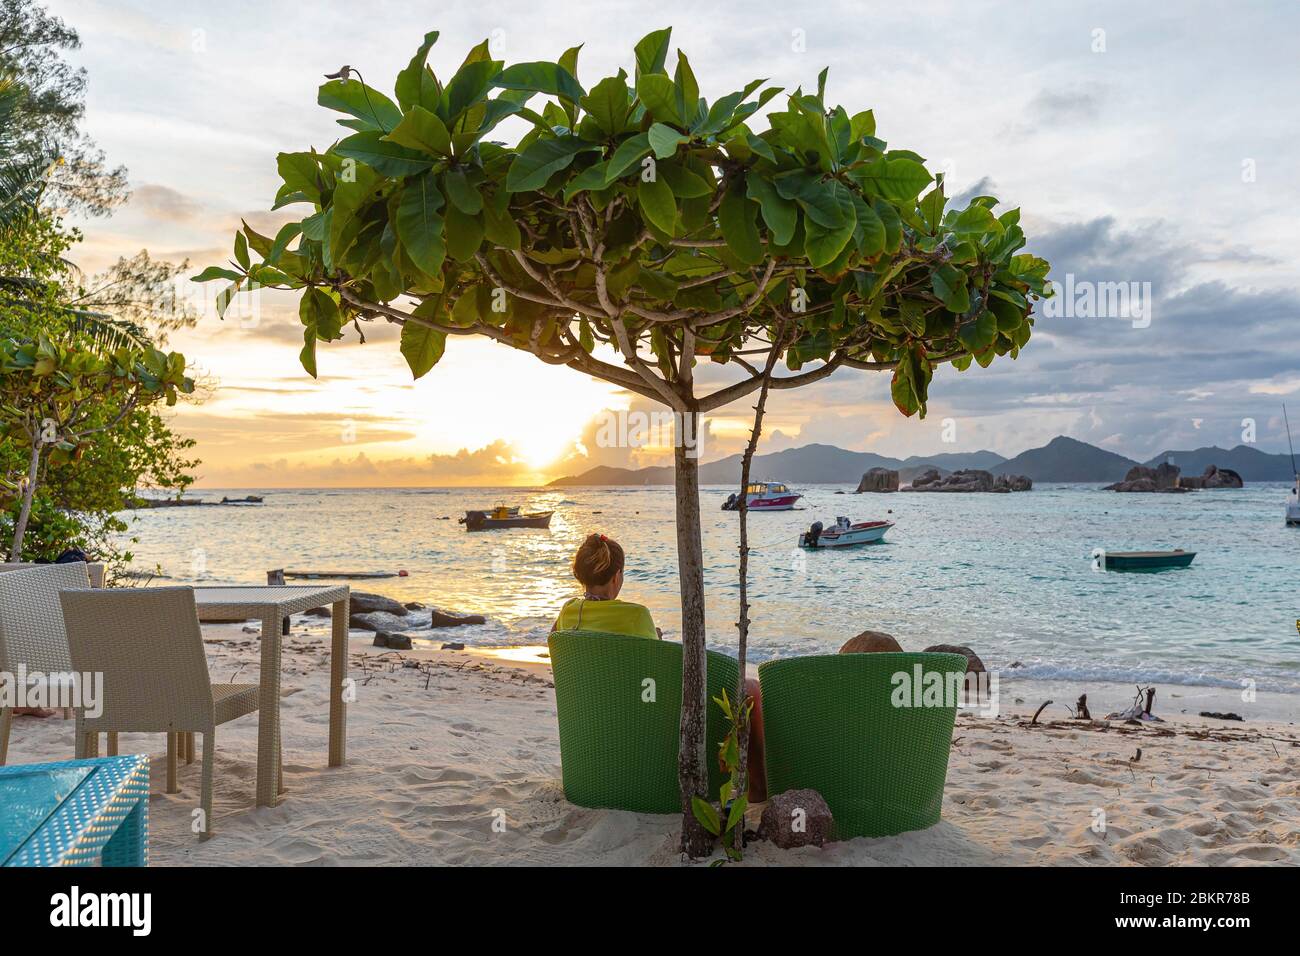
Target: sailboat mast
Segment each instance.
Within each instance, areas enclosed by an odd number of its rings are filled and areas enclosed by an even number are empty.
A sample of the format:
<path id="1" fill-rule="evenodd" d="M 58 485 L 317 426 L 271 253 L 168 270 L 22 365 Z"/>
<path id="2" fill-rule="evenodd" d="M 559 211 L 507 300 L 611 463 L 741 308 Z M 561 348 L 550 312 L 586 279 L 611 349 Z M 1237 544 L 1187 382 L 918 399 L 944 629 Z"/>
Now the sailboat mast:
<path id="1" fill-rule="evenodd" d="M 1288 435 L 1288 442 L 1293 470 L 1293 474 L 1296 478 L 1298 486 L 1300 486 L 1300 471 L 1297 471 L 1295 461 L 1294 448 L 1292 443 L 1292 439 L 1289 427 L 1289 421 L 1285 404 L 1283 402 L 1284 420 Z"/>

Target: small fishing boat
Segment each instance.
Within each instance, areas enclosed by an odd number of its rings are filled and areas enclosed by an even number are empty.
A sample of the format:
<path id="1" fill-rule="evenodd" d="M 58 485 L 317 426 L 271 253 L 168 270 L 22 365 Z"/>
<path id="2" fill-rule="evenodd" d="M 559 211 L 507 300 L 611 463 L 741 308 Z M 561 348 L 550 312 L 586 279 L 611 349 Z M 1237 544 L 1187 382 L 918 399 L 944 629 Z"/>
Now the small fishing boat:
<path id="1" fill-rule="evenodd" d="M 796 501 L 800 499 L 801 495 L 792 491 L 783 483 L 766 481 L 750 482 L 746 490 L 747 507 L 751 511 L 779 511 L 792 510 Z M 738 493 L 732 493 L 722 505 L 722 510 L 738 510 L 740 499 Z"/>
<path id="2" fill-rule="evenodd" d="M 464 518 L 459 519 L 459 523 L 464 524 L 467 531 L 479 531 L 518 528 L 548 528 L 554 511 L 526 513 L 500 505 L 490 511 L 476 510 L 467 511 Z"/>
<path id="3" fill-rule="evenodd" d="M 814 522 L 808 531 L 800 535 L 798 545 L 807 549 L 847 547 L 864 544 L 876 543 L 882 540 L 886 532 L 894 526 L 894 522 L 884 520 L 853 523 L 846 517 L 838 517 L 834 526 L 824 530 L 821 522 Z"/>
<path id="4" fill-rule="evenodd" d="M 1144 571 L 1188 567 L 1192 562 L 1197 553 L 1177 549 L 1170 551 L 1124 552 L 1104 552 L 1105 570 L 1110 571 Z"/>

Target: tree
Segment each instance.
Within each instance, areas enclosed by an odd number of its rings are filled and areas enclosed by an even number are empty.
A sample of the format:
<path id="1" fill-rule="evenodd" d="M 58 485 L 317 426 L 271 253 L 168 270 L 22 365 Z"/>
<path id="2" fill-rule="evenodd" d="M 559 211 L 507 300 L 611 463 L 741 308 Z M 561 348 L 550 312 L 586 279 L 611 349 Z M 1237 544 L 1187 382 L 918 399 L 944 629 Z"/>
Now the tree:
<path id="1" fill-rule="evenodd" d="M 56 466 L 80 460 L 95 437 L 116 428 L 136 410 L 160 400 L 174 406 L 179 393 L 193 392 L 193 382 L 185 374 L 185 359 L 178 353 L 164 353 L 153 347 L 135 350 L 123 347 L 107 355 L 75 344 L 69 345 L 41 335 L 34 340 L 0 339 L 0 437 L 27 456 L 26 472 L 19 485 L 20 503 L 9 550 L 9 561 L 22 561 L 24 539 L 44 459 Z"/>
<path id="2" fill-rule="evenodd" d="M 889 148 L 877 135 L 874 114 L 825 105 L 825 71 L 814 94 L 796 89 L 757 131 L 758 112 L 782 91 L 755 81 L 710 103 L 702 98 L 688 58 L 679 51 L 674 74 L 667 73 L 670 30 L 660 30 L 636 44 L 634 76 L 622 70 L 586 88 L 577 81 L 577 46 L 554 61 L 506 64 L 492 58 L 485 40 L 444 84 L 424 62 L 438 35 L 430 32 L 396 79 L 394 101 L 343 69 L 319 89 L 318 104 L 339 112 L 350 134 L 326 149 L 279 154 L 277 208 L 304 202 L 310 209 L 271 238 L 243 226 L 228 265 L 207 268 L 196 281 L 229 280 L 217 303 L 220 312 L 235 293 L 264 286 L 301 290 L 302 365 L 315 376 L 317 342 L 339 340 L 348 324 L 381 319 L 401 325 L 401 350 L 417 379 L 442 359 L 447 336 L 476 335 L 607 381 L 668 406 L 680 423 L 674 456 L 684 652 L 680 764 L 685 852 L 706 853 L 711 840 L 691 814 L 691 797 L 704 794 L 705 630 L 697 465 L 693 443 L 700 417 L 767 386 L 778 391 L 813 384 L 844 368 L 890 371 L 892 399 L 903 414 L 924 413 L 933 368 L 948 361 L 960 369 L 1017 353 L 1031 335 L 1033 298 L 1043 294 L 1048 263 L 1016 252 L 1026 243 L 1017 209 L 995 216 L 996 199 L 981 195 L 961 210 L 947 210 L 944 189 L 913 152 Z M 789 374 L 766 376 L 748 358 L 778 347 Z M 506 119 L 525 130 L 512 146 L 488 138 Z M 701 362 L 732 373 L 724 385 Z"/>
<path id="3" fill-rule="evenodd" d="M 85 69 L 71 67 L 61 54 L 80 48 L 78 33 L 33 0 L 8 0 L 0 9 L 0 82 L 6 77 L 20 79 L 25 93 L 18 108 L 1 123 L 5 139 L 17 145 L 12 154 L 27 160 L 43 160 L 47 153 L 61 160 L 51 171 L 49 186 L 52 198 L 61 206 L 92 215 L 104 215 L 125 199 L 128 193 L 125 167 L 107 168 L 103 154 L 79 127 L 84 113 Z"/>

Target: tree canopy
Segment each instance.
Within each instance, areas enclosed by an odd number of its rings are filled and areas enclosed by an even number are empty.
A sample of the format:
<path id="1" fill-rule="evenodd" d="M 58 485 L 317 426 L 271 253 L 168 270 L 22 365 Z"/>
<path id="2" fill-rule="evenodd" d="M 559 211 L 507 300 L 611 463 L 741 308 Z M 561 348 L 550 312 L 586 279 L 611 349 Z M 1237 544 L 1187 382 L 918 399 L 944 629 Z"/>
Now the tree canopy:
<path id="1" fill-rule="evenodd" d="M 430 32 L 396 82 L 393 100 L 345 71 L 319 88 L 318 104 L 344 114 L 339 123 L 353 132 L 324 149 L 279 154 L 277 207 L 305 203 L 309 211 L 269 238 L 244 225 L 229 268 L 213 267 L 196 278 L 232 280 L 225 295 L 259 286 L 302 289 L 303 365 L 314 374 L 316 342 L 337 340 L 355 319 L 386 319 L 403 324 L 401 350 L 417 378 L 440 361 L 447 335 L 477 334 L 611 381 L 677 408 L 714 409 L 757 388 L 759 375 L 745 355 L 769 340 L 778 320 L 791 324 L 782 355 L 791 375 L 773 377 L 773 389 L 807 384 L 842 367 L 893 370 L 892 399 L 903 414 L 924 413 L 933 368 L 946 361 L 960 368 L 1017 353 L 1032 333 L 1032 299 L 1045 293 L 1046 261 L 1018 251 L 1026 244 L 1017 208 L 995 215 L 995 197 L 979 196 L 962 209 L 948 209 L 942 178 L 931 177 L 921 156 L 878 138 L 874 113 L 826 105 L 824 71 L 814 93 L 796 89 L 759 129 L 760 110 L 782 91 L 759 80 L 711 102 L 702 97 L 688 58 L 679 51 L 673 75 L 668 74 L 669 30 L 661 30 L 636 44 L 634 78 L 622 70 L 585 88 L 577 79 L 577 47 L 554 61 L 508 65 L 492 58 L 485 40 L 444 84 L 425 63 L 438 34 Z M 683 387 L 700 359 L 743 368 L 742 380 L 695 399 Z M 490 138 L 507 119 L 523 130 L 513 146 Z M 621 354 L 622 366 L 599 357 L 601 345 Z"/>

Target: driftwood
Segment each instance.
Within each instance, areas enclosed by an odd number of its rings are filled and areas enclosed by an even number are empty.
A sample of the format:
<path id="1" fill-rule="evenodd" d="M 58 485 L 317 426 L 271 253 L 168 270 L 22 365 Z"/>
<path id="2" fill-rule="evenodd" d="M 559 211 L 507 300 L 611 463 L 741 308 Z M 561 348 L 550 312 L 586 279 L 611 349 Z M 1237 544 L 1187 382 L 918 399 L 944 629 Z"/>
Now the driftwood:
<path id="1" fill-rule="evenodd" d="M 1076 703 L 1075 712 L 1076 719 L 1091 720 L 1092 718 L 1087 705 L 1087 693 L 1080 695 Z"/>
<path id="2" fill-rule="evenodd" d="M 1039 706 L 1038 710 L 1034 714 L 1032 720 L 1030 721 L 1030 725 L 1036 725 L 1039 716 L 1045 708 L 1053 703 L 1053 700 L 1048 700 Z"/>

